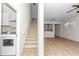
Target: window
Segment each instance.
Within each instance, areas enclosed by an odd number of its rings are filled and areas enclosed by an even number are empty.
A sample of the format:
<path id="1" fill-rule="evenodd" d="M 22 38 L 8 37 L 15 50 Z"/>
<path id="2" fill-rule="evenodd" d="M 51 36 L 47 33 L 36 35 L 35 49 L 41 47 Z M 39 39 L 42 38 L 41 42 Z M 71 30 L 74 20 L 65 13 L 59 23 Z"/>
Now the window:
<path id="1" fill-rule="evenodd" d="M 53 31 L 53 24 L 44 24 L 44 31 Z"/>
<path id="2" fill-rule="evenodd" d="M 64 24 L 65 28 L 75 28 L 76 23 L 74 22 L 76 21 L 70 21 L 72 22 L 67 22 Z"/>

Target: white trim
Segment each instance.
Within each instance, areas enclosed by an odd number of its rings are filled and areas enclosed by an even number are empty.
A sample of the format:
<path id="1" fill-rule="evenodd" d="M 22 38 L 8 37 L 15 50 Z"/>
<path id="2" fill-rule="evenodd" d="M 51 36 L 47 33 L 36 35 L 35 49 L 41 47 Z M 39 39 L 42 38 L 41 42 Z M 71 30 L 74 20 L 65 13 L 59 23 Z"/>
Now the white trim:
<path id="1" fill-rule="evenodd" d="M 41 4 L 38 4 L 38 56 L 44 56 L 44 7 L 43 3 L 39 3 Z"/>

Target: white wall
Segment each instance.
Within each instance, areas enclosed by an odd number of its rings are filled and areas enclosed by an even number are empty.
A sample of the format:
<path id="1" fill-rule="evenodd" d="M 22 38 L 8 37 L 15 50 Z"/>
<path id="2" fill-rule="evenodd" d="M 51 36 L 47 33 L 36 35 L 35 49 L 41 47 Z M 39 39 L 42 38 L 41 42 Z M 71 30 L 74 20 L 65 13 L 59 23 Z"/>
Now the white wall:
<path id="1" fill-rule="evenodd" d="M 1 37 L 1 8 L 2 10 L 1 6 L 1 2 L 0 5 L 0 39 Z"/>
<path id="2" fill-rule="evenodd" d="M 44 7 L 43 3 L 39 3 L 41 4 L 38 4 L 38 54 L 39 56 L 43 56 L 44 54 Z"/>
<path id="3" fill-rule="evenodd" d="M 1 4 L 0 2 L 0 44 L 1 45 Z M 0 46 L 0 50 L 2 49 L 1 48 L 2 47 Z M 1 55 L 1 51 L 0 51 L 0 53 Z"/>
<path id="4" fill-rule="evenodd" d="M 38 4 L 35 5 L 31 4 L 31 12 L 32 18 L 37 18 L 38 16 Z"/>
<path id="5" fill-rule="evenodd" d="M 17 11 L 17 50 L 16 48 L 17 52 L 17 55 L 20 55 L 22 51 L 25 40 L 26 36 L 27 36 L 28 30 L 30 24 L 31 18 L 31 4 L 29 3 L 18 3 L 16 4 L 17 3 L 13 4 L 13 7 L 14 5 Z"/>
<path id="6" fill-rule="evenodd" d="M 12 20 L 16 21 L 16 12 L 11 9 L 10 7 L 5 4 L 3 4 L 3 8 L 2 17 L 3 18 L 1 22 L 1 25 L 8 25 L 14 27 L 16 27 L 16 22 L 11 22 L 9 21 L 14 21 Z M 16 29 L 12 29 L 9 27 L 2 27 L 2 32 L 6 32 L 8 31 L 11 32 L 9 31 L 13 32 L 11 31 L 16 32 Z M 13 7 L 12 6 L 12 8 L 13 8 Z"/>
<path id="7" fill-rule="evenodd" d="M 62 35 L 63 37 L 69 39 L 76 41 L 78 41 L 79 43 L 79 16 L 75 16 L 77 17 L 74 17 L 63 22 L 62 27 L 62 32 L 63 30 Z M 73 21 L 75 22 L 75 27 L 74 28 L 72 27 L 66 27 L 63 25 L 67 22 L 70 22 Z"/>
<path id="8" fill-rule="evenodd" d="M 51 32 L 49 32 L 45 31 L 44 33 L 44 37 L 55 37 L 55 26 L 54 25 L 57 24 L 61 24 L 61 22 L 57 21 L 44 21 L 44 24 L 53 24 L 53 31 Z"/>
<path id="9" fill-rule="evenodd" d="M 21 7 L 20 10 L 21 8 L 20 13 L 20 51 L 22 51 L 25 40 L 28 32 L 29 24 L 30 26 L 31 16 L 31 8 L 30 10 L 31 6 L 30 4 L 21 4 L 20 7 Z"/>

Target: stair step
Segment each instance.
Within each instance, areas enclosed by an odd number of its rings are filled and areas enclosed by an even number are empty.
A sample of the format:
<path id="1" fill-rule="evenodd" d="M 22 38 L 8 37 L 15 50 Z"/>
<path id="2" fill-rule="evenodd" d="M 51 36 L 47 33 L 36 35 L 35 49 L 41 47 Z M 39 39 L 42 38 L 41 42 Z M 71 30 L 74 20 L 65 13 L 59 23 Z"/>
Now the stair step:
<path id="1" fill-rule="evenodd" d="M 30 38 L 28 37 L 33 38 L 31 37 L 35 38 L 34 37 L 36 38 L 38 36 L 34 35 L 28 35 L 27 38 Z"/>
<path id="2" fill-rule="evenodd" d="M 24 48 L 37 48 L 37 45 L 24 45 Z"/>
<path id="3" fill-rule="evenodd" d="M 31 41 L 38 40 L 36 38 L 27 38 L 26 41 Z"/>
<path id="4" fill-rule="evenodd" d="M 25 46 L 28 46 L 29 44 L 29 46 L 33 45 L 37 45 L 37 43 L 24 43 Z"/>
<path id="5" fill-rule="evenodd" d="M 31 40 L 25 40 L 28 41 L 36 41 L 38 40 L 33 40 L 29 39 Z"/>
<path id="6" fill-rule="evenodd" d="M 28 35 L 36 35 L 36 33 L 28 33 Z"/>
<path id="7" fill-rule="evenodd" d="M 27 41 L 24 43 L 37 43 L 37 41 Z"/>
<path id="8" fill-rule="evenodd" d="M 36 33 L 27 33 L 30 35 L 36 35 Z"/>

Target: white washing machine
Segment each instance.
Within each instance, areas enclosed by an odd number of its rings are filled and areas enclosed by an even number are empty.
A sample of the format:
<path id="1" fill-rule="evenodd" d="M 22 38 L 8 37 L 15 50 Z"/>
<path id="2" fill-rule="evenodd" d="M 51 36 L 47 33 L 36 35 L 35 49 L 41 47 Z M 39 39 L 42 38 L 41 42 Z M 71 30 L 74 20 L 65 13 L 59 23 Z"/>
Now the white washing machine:
<path id="1" fill-rule="evenodd" d="M 1 35 L 0 48 L 0 55 L 7 56 L 15 56 L 16 54 L 16 35 L 14 34 L 3 34 Z"/>

